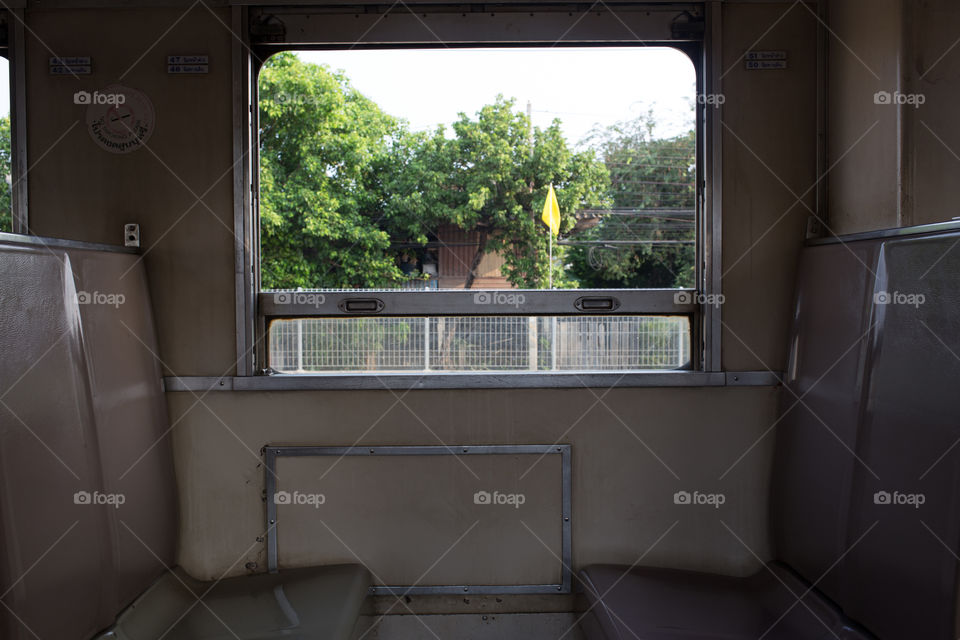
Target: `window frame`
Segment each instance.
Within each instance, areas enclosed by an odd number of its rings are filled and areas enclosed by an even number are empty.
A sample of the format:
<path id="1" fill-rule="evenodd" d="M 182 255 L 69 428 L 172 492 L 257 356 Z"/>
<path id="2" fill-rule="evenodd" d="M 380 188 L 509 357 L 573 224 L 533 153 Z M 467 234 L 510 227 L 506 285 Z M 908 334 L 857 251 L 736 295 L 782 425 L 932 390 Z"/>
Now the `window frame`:
<path id="1" fill-rule="evenodd" d="M 10 168 L 11 192 L 11 228 L 9 233 L 20 235 L 30 235 L 27 202 L 27 191 L 26 101 L 25 80 L 26 76 L 25 53 L 25 28 L 22 9 L 7 8 L 0 11 L 0 35 L 3 41 L 0 45 L 0 56 L 6 58 L 9 66 L 9 84 L 11 164 Z"/>
<path id="2" fill-rule="evenodd" d="M 618 306 L 604 315 L 685 315 L 691 318 L 691 373 L 720 373 L 720 306 L 676 300 L 676 292 L 698 293 L 700 302 L 720 293 L 720 187 L 711 177 L 720 175 L 720 109 L 708 108 L 696 101 L 696 289 L 523 290 L 527 302 L 520 308 L 493 308 L 473 303 L 474 290 L 428 291 L 321 291 L 327 299 L 322 308 L 309 304 L 277 304 L 273 293 L 260 291 L 259 260 L 259 132 L 258 78 L 263 62 L 279 51 L 357 48 L 378 49 L 441 47 L 435 42 L 419 42 L 411 38 L 388 42 L 350 41 L 337 34 L 338 19 L 367 17 L 356 8 L 280 8 L 234 7 L 233 20 L 235 32 L 245 34 L 245 40 L 234 40 L 235 158 L 240 167 L 235 183 L 235 225 L 237 232 L 237 376 L 267 374 L 269 322 L 279 318 L 401 316 L 577 316 L 597 313 L 576 308 L 580 298 L 616 298 Z M 617 6 L 618 11 L 674 13 L 696 6 L 704 24 L 702 36 L 679 40 L 618 40 L 608 36 L 576 42 L 568 46 L 667 46 L 688 54 L 695 69 L 697 95 L 720 92 L 718 1 L 707 2 L 664 3 L 638 3 Z M 500 24 L 482 33 L 484 40 L 441 44 L 445 46 L 548 46 L 553 43 L 535 40 L 498 42 Z M 499 6 L 507 20 L 524 12 L 554 13 L 579 16 L 583 9 L 571 4 L 540 7 Z M 410 8 L 408 14 L 422 22 L 434 13 L 453 23 L 462 5 L 452 11 L 440 4 Z M 350 312 L 345 303 L 351 299 L 378 299 L 382 304 L 375 314 Z M 282 25 L 299 37 L 299 42 L 286 42 L 273 20 L 279 12 L 287 22 Z M 370 374 L 324 372 L 321 376 L 351 378 Z M 630 371 L 630 378 L 635 380 L 658 372 Z M 302 17 L 322 12 L 326 20 L 309 22 Z M 545 379 L 571 372 L 541 372 Z M 594 374 L 614 378 L 623 378 L 623 372 Z M 504 376 L 503 372 L 478 372 L 471 375 Z M 464 20 L 473 18 L 488 13 L 461 13 Z M 601 36 L 616 22 L 593 30 Z M 377 24 L 386 14 L 374 14 L 373 23 Z M 430 376 L 454 376 L 460 374 L 436 372 Z M 393 33 L 407 33 L 393 22 Z M 631 28 L 615 14 L 611 14 L 620 25 Z M 311 374 L 291 374 L 300 379 Z M 422 11 L 423 19 L 413 14 Z"/>

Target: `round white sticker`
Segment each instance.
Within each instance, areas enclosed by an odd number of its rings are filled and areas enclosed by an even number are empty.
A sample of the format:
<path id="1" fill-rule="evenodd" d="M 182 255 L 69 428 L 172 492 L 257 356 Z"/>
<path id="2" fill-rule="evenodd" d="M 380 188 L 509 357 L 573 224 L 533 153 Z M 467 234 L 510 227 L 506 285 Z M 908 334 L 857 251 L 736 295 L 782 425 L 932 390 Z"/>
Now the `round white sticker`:
<path id="1" fill-rule="evenodd" d="M 95 142 L 104 149 L 112 153 L 125 154 L 139 149 L 151 136 L 155 123 L 155 112 L 151 101 L 141 91 L 119 85 L 110 85 L 104 89 L 90 94 L 83 92 L 82 101 L 88 104 L 86 116 L 88 131 Z"/>

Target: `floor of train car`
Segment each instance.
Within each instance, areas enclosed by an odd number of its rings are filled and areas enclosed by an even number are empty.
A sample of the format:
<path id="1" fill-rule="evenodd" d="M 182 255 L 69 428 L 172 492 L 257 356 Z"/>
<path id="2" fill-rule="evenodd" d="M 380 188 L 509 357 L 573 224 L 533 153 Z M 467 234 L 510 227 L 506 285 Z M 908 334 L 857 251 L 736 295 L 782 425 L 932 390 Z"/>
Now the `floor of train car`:
<path id="1" fill-rule="evenodd" d="M 445 640 L 508 640 L 513 638 L 527 640 L 585 640 L 583 635 L 576 623 L 581 614 L 573 613 L 523 613 L 501 614 L 496 613 L 482 614 L 470 614 L 390 615 L 385 616 L 367 615 L 359 619 L 353 640 L 427 640 L 441 638 Z"/>

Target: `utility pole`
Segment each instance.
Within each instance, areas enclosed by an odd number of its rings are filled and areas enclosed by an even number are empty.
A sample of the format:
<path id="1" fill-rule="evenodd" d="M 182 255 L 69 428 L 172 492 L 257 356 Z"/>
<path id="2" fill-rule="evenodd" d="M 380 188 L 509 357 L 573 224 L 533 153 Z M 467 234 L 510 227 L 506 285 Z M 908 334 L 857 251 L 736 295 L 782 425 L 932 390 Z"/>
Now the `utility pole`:
<path id="1" fill-rule="evenodd" d="M 528 100 L 527 105 L 528 127 L 528 144 L 530 151 L 530 155 L 532 159 L 534 152 L 534 137 L 533 133 L 532 112 L 532 101 Z M 532 178 L 531 180 L 531 186 L 532 184 Z"/>

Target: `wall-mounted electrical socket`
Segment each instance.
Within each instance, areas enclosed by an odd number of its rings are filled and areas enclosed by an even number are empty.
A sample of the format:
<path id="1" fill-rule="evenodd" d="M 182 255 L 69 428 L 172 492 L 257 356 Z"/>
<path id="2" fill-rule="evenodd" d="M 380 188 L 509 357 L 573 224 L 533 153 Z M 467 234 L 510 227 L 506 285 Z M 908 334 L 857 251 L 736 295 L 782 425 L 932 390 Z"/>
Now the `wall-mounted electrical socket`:
<path id="1" fill-rule="evenodd" d="M 807 220 L 806 232 L 805 236 L 807 240 L 819 238 L 823 236 L 824 226 L 821 220 L 815 216 L 810 216 Z"/>
<path id="2" fill-rule="evenodd" d="M 124 247 L 133 247 L 138 248 L 141 246 L 140 237 L 140 226 L 136 223 L 128 223 L 124 225 Z"/>

